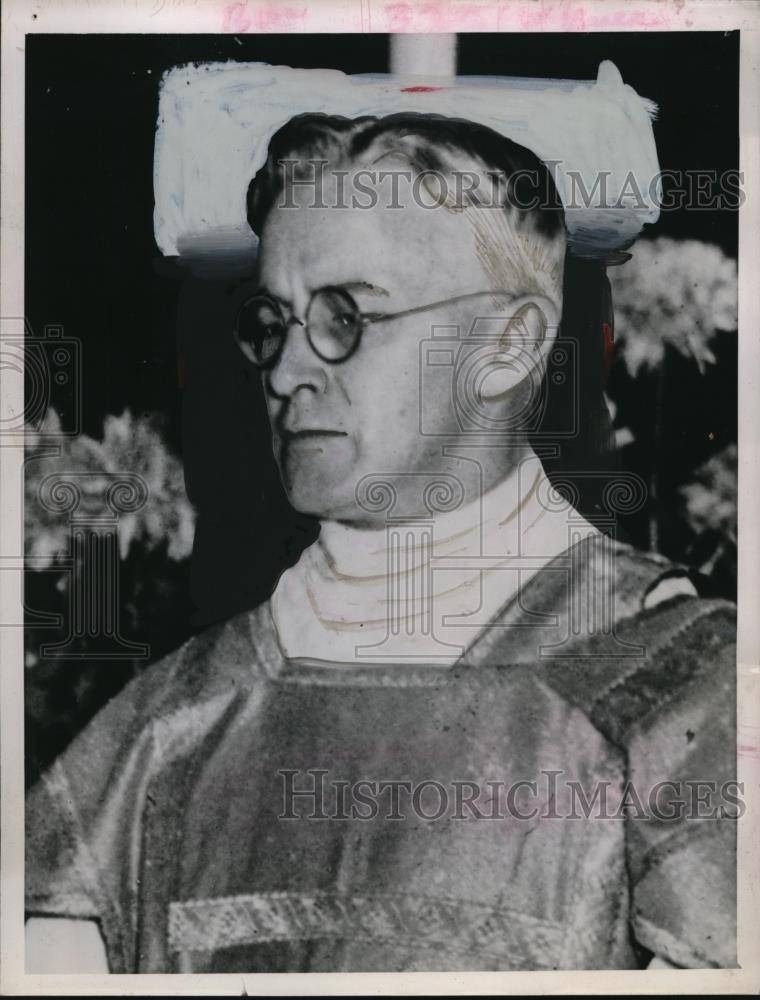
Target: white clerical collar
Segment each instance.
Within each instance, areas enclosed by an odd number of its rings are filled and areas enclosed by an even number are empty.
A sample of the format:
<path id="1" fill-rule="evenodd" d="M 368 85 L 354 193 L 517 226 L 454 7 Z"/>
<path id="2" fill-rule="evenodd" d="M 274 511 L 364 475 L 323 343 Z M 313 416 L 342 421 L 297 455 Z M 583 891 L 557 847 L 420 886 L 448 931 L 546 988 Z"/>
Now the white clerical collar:
<path id="1" fill-rule="evenodd" d="M 516 533 L 522 533 L 547 513 L 539 495 L 545 476 L 539 462 L 535 461 L 516 469 L 481 496 L 453 510 L 431 514 L 429 520 L 433 528 L 433 551 L 427 554 L 415 553 L 412 545 L 409 555 L 416 555 L 415 563 L 424 558 L 457 555 L 482 556 L 482 540 L 498 534 L 505 535 L 509 525 L 514 524 Z M 321 525 L 320 535 L 315 545 L 322 549 L 325 558 L 337 576 L 347 578 L 355 577 L 359 579 L 387 574 L 388 539 L 386 526 L 375 528 L 353 526 L 344 522 L 324 521 Z"/>
<path id="2" fill-rule="evenodd" d="M 571 519 L 550 502 L 550 486 L 538 459 L 520 467 L 479 498 L 457 510 L 436 514 L 424 523 L 414 521 L 384 529 L 359 528 L 336 522 L 323 522 L 320 538 L 303 553 L 298 563 L 282 575 L 272 599 L 273 616 L 285 655 L 333 661 L 370 662 L 374 659 L 429 657 L 435 659 L 458 656 L 532 574 L 583 535 L 596 530 L 575 515 Z M 397 637 L 384 655 L 384 637 L 393 632 Z M 406 636 L 399 646 L 398 635 Z"/>

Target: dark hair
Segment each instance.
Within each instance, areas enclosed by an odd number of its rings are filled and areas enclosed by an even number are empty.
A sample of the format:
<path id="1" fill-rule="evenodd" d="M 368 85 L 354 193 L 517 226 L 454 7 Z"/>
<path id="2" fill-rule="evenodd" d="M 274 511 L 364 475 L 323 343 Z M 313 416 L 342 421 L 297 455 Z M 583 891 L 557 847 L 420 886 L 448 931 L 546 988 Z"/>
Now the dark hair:
<path id="1" fill-rule="evenodd" d="M 416 172 L 434 171 L 446 176 L 468 162 L 492 181 L 491 194 L 496 193 L 518 227 L 530 219 L 548 239 L 564 231 L 564 214 L 554 183 L 546 167 L 535 154 L 488 127 L 471 122 L 437 115 L 407 112 L 382 117 L 366 116 L 353 119 L 316 113 L 302 114 L 290 120 L 274 134 L 269 144 L 267 160 L 249 185 L 247 204 L 249 225 L 259 236 L 269 212 L 282 192 L 285 181 L 284 160 L 293 164 L 292 179 L 312 179 L 308 164 L 323 159 L 334 166 L 364 164 L 375 161 L 385 154 L 401 153 Z M 541 206 L 536 209 L 518 207 L 529 203 L 531 193 Z M 478 201 L 478 191 L 468 196 L 473 203 Z"/>

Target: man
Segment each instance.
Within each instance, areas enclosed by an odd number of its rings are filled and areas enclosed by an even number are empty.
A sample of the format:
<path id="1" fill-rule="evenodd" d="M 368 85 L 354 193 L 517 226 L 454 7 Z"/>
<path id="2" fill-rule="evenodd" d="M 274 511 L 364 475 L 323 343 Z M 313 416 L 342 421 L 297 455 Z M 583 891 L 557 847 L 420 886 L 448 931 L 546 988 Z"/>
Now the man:
<path id="1" fill-rule="evenodd" d="M 697 811 L 688 797 L 696 780 L 725 793 L 733 773 L 733 607 L 701 600 L 677 568 L 613 542 L 553 492 L 540 462 L 553 351 L 603 312 L 604 282 L 583 313 L 569 288 L 562 212 L 544 199 L 529 207 L 516 179 L 528 175 L 550 191 L 545 170 L 531 153 L 479 126 L 411 115 L 351 121 L 311 114 L 294 120 L 276 135 L 249 192 L 249 222 L 261 239 L 256 281 L 241 291 L 235 334 L 248 361 L 262 374 L 277 462 L 292 505 L 321 521 L 320 538 L 280 580 L 270 602 L 192 640 L 130 685 L 101 712 L 30 796 L 27 886 L 31 948 L 55 942 L 49 918 L 98 951 L 97 921 L 111 972 L 346 971 L 696 967 L 734 963 L 734 816 L 727 795 Z M 482 182 L 465 196 L 455 182 L 466 173 Z M 579 477 L 604 466 L 592 451 Z M 599 445 L 605 436 L 580 426 L 578 434 Z"/>

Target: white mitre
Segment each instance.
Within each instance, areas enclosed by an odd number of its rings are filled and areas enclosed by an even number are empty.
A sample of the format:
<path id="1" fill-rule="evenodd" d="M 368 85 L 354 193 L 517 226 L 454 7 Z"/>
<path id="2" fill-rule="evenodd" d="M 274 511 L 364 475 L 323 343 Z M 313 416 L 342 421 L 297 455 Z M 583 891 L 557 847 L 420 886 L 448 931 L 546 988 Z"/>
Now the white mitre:
<path id="1" fill-rule="evenodd" d="M 334 70 L 296 69 L 257 63 L 211 63 L 178 67 L 165 74 L 161 86 L 154 166 L 154 229 L 158 247 L 166 257 L 210 257 L 244 266 L 255 254 L 257 240 L 246 221 L 246 193 L 251 180 L 264 163 L 272 135 L 296 114 L 322 112 L 351 118 L 409 112 L 437 114 L 484 124 L 535 153 L 549 167 L 564 207 L 569 244 L 575 256 L 604 260 L 633 243 L 645 224 L 657 221 L 661 196 L 658 162 L 652 126 L 657 107 L 625 84 L 612 61 L 601 63 L 596 81 L 478 77 L 461 77 L 445 82 L 389 76 L 350 76 Z"/>

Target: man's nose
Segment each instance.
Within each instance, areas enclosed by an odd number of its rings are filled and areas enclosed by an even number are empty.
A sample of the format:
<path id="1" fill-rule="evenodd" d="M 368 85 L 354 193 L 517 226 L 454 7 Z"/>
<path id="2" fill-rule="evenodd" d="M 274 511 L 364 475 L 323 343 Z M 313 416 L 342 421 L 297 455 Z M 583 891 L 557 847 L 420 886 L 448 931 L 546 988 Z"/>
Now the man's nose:
<path id="1" fill-rule="evenodd" d="M 327 384 L 327 375 L 324 364 L 312 349 L 309 343 L 304 322 L 294 317 L 290 322 L 282 349 L 276 363 L 268 373 L 267 382 L 267 390 L 279 398 L 287 398 L 293 395 L 301 388 L 315 392 L 324 392 Z"/>

